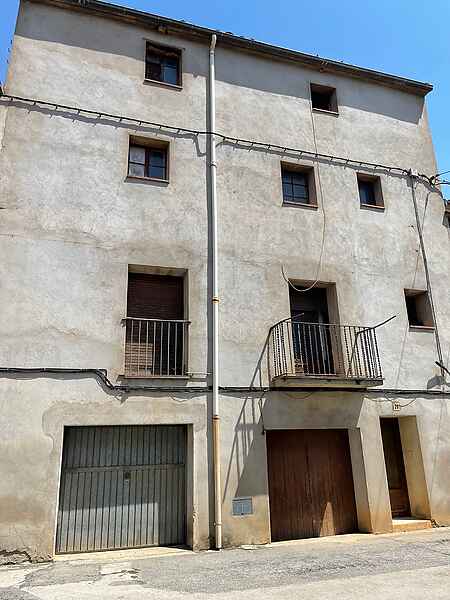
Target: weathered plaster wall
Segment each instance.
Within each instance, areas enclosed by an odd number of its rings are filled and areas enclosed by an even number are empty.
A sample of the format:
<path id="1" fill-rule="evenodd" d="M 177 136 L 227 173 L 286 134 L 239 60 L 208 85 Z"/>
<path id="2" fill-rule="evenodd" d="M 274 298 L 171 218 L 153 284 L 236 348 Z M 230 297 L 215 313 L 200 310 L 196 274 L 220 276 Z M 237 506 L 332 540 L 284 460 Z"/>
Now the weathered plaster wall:
<path id="1" fill-rule="evenodd" d="M 0 489 L 1 516 L 0 537 L 0 561 L 9 559 L 8 552 L 22 553 L 32 560 L 47 560 L 53 557 L 64 425 L 126 425 L 154 423 L 191 425 L 193 430 L 193 447 L 188 449 L 190 471 L 187 478 L 188 536 L 194 549 L 209 548 L 209 459 L 206 397 L 202 395 L 165 394 L 161 393 L 121 395 L 105 391 L 94 379 L 74 376 L 70 381 L 62 377 L 29 379 L 16 377 L 0 387 L 0 404 L 2 416 L 2 475 Z"/>
<path id="2" fill-rule="evenodd" d="M 189 369 L 199 374 L 196 385 L 208 383 L 208 220 L 206 143 L 203 136 L 168 135 L 151 128 L 139 128 L 139 134 L 170 141 L 171 171 L 168 186 L 126 181 L 128 137 L 138 131 L 125 123 L 16 104 L 0 105 L 0 123 L 5 122 L 0 157 L 0 303 L 0 366 L 106 368 L 113 382 L 123 373 L 123 329 L 120 321 L 125 314 L 127 270 L 130 264 L 188 269 L 188 316 L 191 321 Z M 281 264 L 292 279 L 336 282 L 341 323 L 371 325 L 397 313 L 397 318 L 378 333 L 386 387 L 425 389 L 436 384 L 434 333 L 409 331 L 402 289 L 426 287 L 408 181 L 382 172 L 385 212 L 360 210 L 355 169 L 325 163 L 315 164 L 320 186 L 318 210 L 281 206 L 280 162 L 295 159 L 221 143 L 218 152 L 221 386 L 267 385 L 264 345 L 269 327 L 289 314 L 288 288 L 281 275 Z M 197 129 L 205 129 L 208 47 L 124 24 L 23 2 L 21 6 L 6 88 L 8 93 Z M 217 129 L 231 135 L 312 150 L 405 167 L 432 174 L 436 169 L 425 109 L 421 98 L 393 90 L 217 47 Z M 140 395 L 119 403 L 90 380 L 17 379 L 0 381 L 3 421 L 1 503 L 5 505 L 1 546 L 10 550 L 31 549 L 34 558 L 52 555 L 62 426 L 66 424 L 191 422 L 197 434 L 197 548 L 206 546 L 210 523 L 207 478 L 207 403 L 205 398 Z M 349 427 L 360 527 L 368 531 L 390 530 L 389 507 L 378 417 L 391 409 L 389 401 L 378 405 L 351 393 L 295 394 L 290 392 L 262 398 L 265 427 Z M 230 544 L 268 541 L 269 537 L 266 459 L 257 400 L 224 394 L 222 431 L 225 540 Z M 450 522 L 448 470 L 450 441 L 448 406 L 442 399 L 419 398 L 401 412 L 417 416 L 431 515 L 437 522 Z M 417 191 L 427 247 L 439 327 L 445 357 L 450 349 L 448 274 L 450 270 L 449 231 L 444 225 L 441 198 L 420 186 Z M 183 48 L 183 90 L 143 83 L 145 37 Z M 339 116 L 309 113 L 308 92 L 309 81 L 337 86 Z M 249 494 L 254 496 L 255 516 L 241 519 L 231 517 L 231 498 Z"/>
<path id="3" fill-rule="evenodd" d="M 368 532 L 379 533 L 392 531 L 392 522 L 383 449 L 379 421 L 380 417 L 399 417 L 401 429 L 407 431 L 408 425 L 403 426 L 403 419 L 417 426 L 418 435 L 403 447 L 416 453 L 416 461 L 413 469 L 407 469 L 408 486 L 413 511 L 428 498 L 429 513 L 412 512 L 417 516 L 434 519 L 438 525 L 450 525 L 450 497 L 448 491 L 448 470 L 450 462 L 450 425 L 448 417 L 450 402 L 444 399 L 414 398 L 405 397 L 399 400 L 403 408 L 393 413 L 391 400 L 381 394 L 334 392 L 285 392 L 242 395 L 228 394 L 222 396 L 222 437 L 229 443 L 224 445 L 222 458 L 224 539 L 228 545 L 270 542 L 266 444 L 264 431 L 272 429 L 302 429 L 343 428 L 349 430 L 349 435 L 359 530 Z M 254 515 L 244 517 L 232 515 L 232 498 L 253 495 Z M 417 473 L 421 468 L 426 480 L 420 481 Z M 410 457 L 405 455 L 407 465 Z"/>

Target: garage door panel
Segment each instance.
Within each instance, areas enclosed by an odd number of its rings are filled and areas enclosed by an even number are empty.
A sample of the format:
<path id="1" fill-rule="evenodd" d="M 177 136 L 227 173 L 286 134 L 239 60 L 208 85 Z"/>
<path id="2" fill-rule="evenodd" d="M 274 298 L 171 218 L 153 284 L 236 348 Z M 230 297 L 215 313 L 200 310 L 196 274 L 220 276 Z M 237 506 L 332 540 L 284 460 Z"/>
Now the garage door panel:
<path id="1" fill-rule="evenodd" d="M 56 543 L 56 552 L 82 552 L 109 549 L 185 543 L 185 476 L 186 432 L 183 426 L 107 426 L 101 427 L 72 427 L 67 429 L 65 434 Z"/>
<path id="2" fill-rule="evenodd" d="M 331 535 L 355 531 L 357 525 L 352 472 L 347 430 L 275 430 L 267 432 L 267 449 L 271 527 L 272 541 Z"/>

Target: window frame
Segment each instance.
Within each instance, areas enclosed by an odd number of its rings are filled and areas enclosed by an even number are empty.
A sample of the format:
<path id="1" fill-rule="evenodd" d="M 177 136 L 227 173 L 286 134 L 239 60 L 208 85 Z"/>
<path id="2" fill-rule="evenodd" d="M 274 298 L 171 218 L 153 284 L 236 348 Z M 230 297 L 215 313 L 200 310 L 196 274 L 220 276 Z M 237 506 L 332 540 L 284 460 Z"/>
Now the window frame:
<path id="1" fill-rule="evenodd" d="M 337 91 L 335 87 L 325 85 L 312 82 L 310 82 L 310 99 L 311 107 L 312 111 L 316 111 L 321 113 L 332 114 L 338 117 L 339 113 L 338 106 Z M 330 93 L 329 108 L 327 109 L 315 106 L 314 107 L 313 100 L 313 94 L 315 93 L 322 94 L 326 93 Z"/>
<path id="2" fill-rule="evenodd" d="M 159 139 L 130 136 L 128 142 L 127 174 L 126 179 L 135 179 L 145 181 L 151 181 L 168 184 L 169 183 L 170 169 L 170 144 L 168 141 Z M 130 157 L 132 147 L 138 147 L 144 149 L 145 153 L 144 173 L 148 173 L 149 163 L 149 155 L 151 151 L 163 151 L 165 155 L 165 178 L 154 177 L 147 174 L 143 176 L 132 174 L 130 172 Z M 131 164 L 142 164 L 133 162 Z"/>
<path id="3" fill-rule="evenodd" d="M 282 161 L 280 164 L 280 172 L 282 204 L 284 206 L 308 208 L 313 210 L 318 208 L 315 175 L 315 170 L 312 165 L 293 163 Z M 283 182 L 283 176 L 285 172 L 290 173 L 296 173 L 305 176 L 307 184 L 308 198 L 308 202 L 304 202 L 295 200 L 290 200 L 285 198 Z"/>
<path id="4" fill-rule="evenodd" d="M 122 309 L 122 325 L 125 325 L 129 313 L 128 294 L 130 274 L 135 274 L 178 277 L 183 280 L 183 315 L 182 320 L 190 325 L 189 315 L 190 311 L 189 274 L 189 270 L 185 268 L 154 266 L 139 264 L 128 264 L 124 276 L 125 292 L 123 296 Z M 188 330 L 185 340 L 185 354 L 184 359 L 185 375 L 159 375 L 161 374 L 132 376 L 125 375 L 126 369 L 126 358 L 125 354 L 126 336 L 126 331 L 124 326 L 121 342 L 122 348 L 122 367 L 120 377 L 128 379 L 141 379 L 154 380 L 163 379 L 167 380 L 172 379 L 182 379 L 189 380 L 192 376 L 189 371 L 190 359 L 190 331 Z"/>
<path id="5" fill-rule="evenodd" d="M 183 77 L 182 58 L 183 52 L 181 48 L 174 46 L 170 46 L 148 39 L 144 39 L 145 43 L 144 58 L 144 82 L 166 86 L 177 89 L 182 89 Z M 156 79 L 148 76 L 148 59 L 149 47 L 152 46 L 161 53 L 168 55 L 173 54 L 177 59 L 177 83 L 173 83 L 168 81 Z"/>
<path id="6" fill-rule="evenodd" d="M 434 331 L 435 327 L 433 320 L 432 308 L 428 290 L 407 289 L 404 289 L 405 304 L 409 329 L 413 330 Z M 408 299 L 413 299 L 422 298 L 424 303 L 422 307 L 415 305 L 414 307 L 414 311 L 417 317 L 416 322 L 412 322 L 408 305 Z M 420 314 L 424 317 L 420 320 Z"/>
<path id="7" fill-rule="evenodd" d="M 356 173 L 358 193 L 359 203 L 361 209 L 375 210 L 380 211 L 385 211 L 385 206 L 384 199 L 382 190 L 381 177 L 358 172 Z M 361 196 L 360 183 L 371 183 L 373 186 L 375 204 L 365 203 L 361 201 Z"/>

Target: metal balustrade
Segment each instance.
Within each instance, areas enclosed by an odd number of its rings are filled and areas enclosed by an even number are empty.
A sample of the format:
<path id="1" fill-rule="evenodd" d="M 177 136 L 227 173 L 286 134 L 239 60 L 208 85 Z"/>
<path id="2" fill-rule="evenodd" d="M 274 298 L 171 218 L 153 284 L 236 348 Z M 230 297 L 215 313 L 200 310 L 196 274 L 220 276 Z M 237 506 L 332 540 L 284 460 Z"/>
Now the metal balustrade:
<path id="1" fill-rule="evenodd" d="M 334 324 L 300 322 L 289 318 L 274 325 L 269 332 L 269 370 L 271 379 L 279 377 L 296 376 L 300 378 L 312 378 L 375 381 L 382 381 L 382 375 L 375 328 Z"/>
<path id="2" fill-rule="evenodd" d="M 125 377 L 163 377 L 186 376 L 187 372 L 187 338 L 189 321 L 181 320 L 140 319 L 132 317 L 128 317 L 124 320 L 126 324 L 125 345 Z"/>

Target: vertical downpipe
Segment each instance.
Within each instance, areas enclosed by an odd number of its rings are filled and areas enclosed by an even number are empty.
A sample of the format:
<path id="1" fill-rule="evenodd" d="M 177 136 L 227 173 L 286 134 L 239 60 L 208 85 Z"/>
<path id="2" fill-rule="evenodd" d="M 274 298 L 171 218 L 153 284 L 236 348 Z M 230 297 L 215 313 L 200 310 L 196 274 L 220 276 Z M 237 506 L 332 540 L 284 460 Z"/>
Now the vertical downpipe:
<path id="1" fill-rule="evenodd" d="M 210 154 L 211 207 L 211 221 L 212 273 L 213 278 L 212 287 L 212 332 L 213 336 L 212 359 L 212 418 L 213 452 L 214 490 L 215 514 L 215 546 L 217 550 L 222 549 L 222 516 L 221 493 L 221 472 L 220 463 L 221 459 L 220 444 L 219 388 L 219 350 L 218 346 L 219 330 L 218 326 L 219 322 L 218 270 L 217 209 L 216 171 L 217 173 L 215 131 L 215 49 L 217 36 L 212 34 L 209 55 L 209 128 Z"/>

